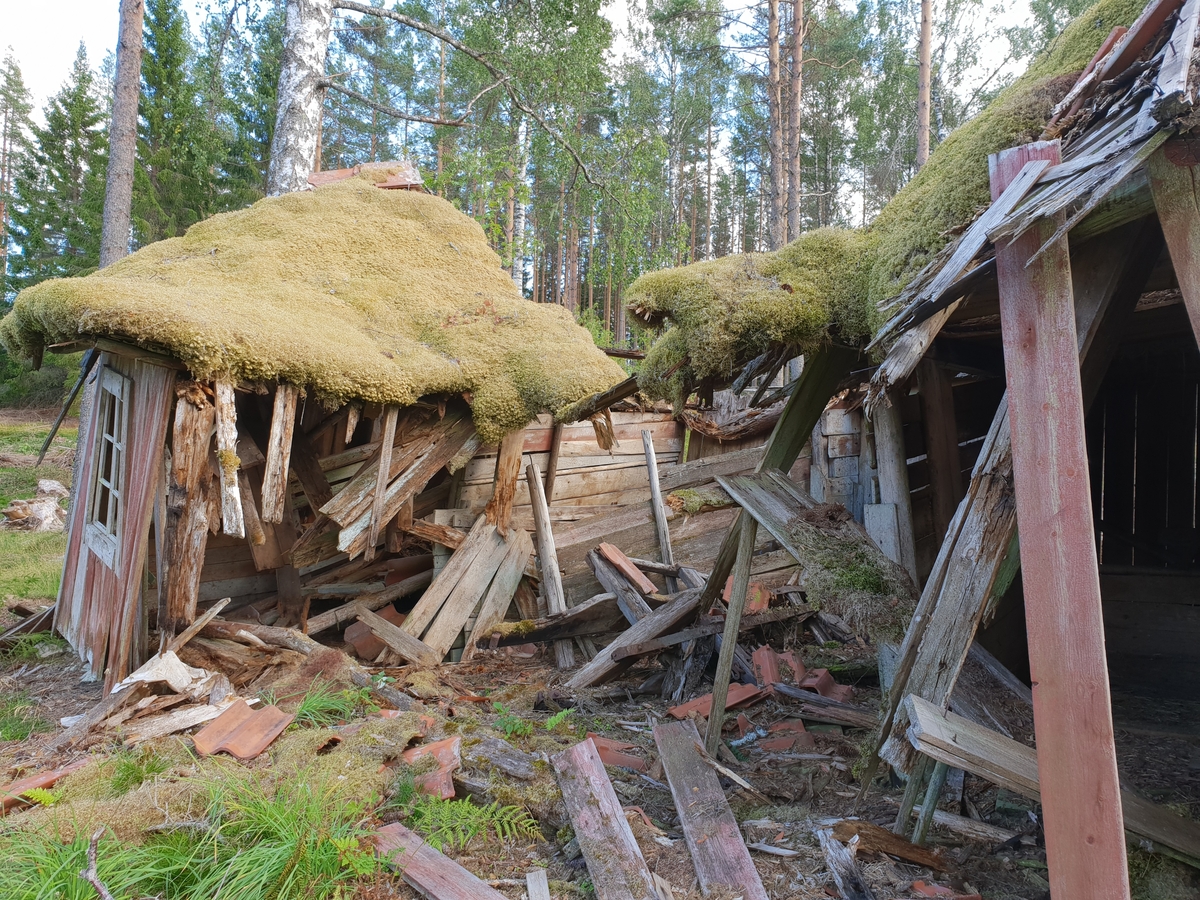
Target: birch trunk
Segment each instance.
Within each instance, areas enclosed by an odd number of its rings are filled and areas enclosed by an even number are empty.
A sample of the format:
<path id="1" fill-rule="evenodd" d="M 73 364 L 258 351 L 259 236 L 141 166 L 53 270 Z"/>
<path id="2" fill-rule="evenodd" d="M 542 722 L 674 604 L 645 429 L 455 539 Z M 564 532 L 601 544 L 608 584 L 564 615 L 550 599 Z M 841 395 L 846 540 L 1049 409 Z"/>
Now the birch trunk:
<path id="1" fill-rule="evenodd" d="M 284 44 L 278 88 L 278 111 L 271 147 L 267 191 L 272 196 L 306 189 L 308 176 L 314 171 L 322 116 L 322 91 L 319 85 L 325 74 L 325 61 L 330 33 L 333 8 L 333 0 L 287 0 Z"/>
<path id="2" fill-rule="evenodd" d="M 919 50 L 917 123 L 917 148 L 916 161 L 918 168 L 924 165 L 930 155 L 931 62 L 932 0 L 922 0 L 921 7 Z"/>
<path id="3" fill-rule="evenodd" d="M 526 223 L 526 211 L 522 188 L 525 186 L 528 172 L 529 154 L 528 125 L 523 119 L 518 127 L 519 161 L 516 176 L 517 185 L 512 232 L 512 278 L 518 290 L 523 292 L 525 265 L 525 246 L 524 239 Z"/>

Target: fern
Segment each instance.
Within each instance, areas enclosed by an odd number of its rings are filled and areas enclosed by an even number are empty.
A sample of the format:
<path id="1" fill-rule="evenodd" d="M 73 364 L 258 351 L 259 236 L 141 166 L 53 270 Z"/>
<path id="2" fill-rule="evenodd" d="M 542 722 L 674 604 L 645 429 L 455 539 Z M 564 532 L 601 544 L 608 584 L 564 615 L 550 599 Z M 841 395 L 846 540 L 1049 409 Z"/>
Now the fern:
<path id="1" fill-rule="evenodd" d="M 505 842 L 521 838 L 536 840 L 540 835 L 536 821 L 520 806 L 502 806 L 497 802 L 484 806 L 477 805 L 468 799 L 446 800 L 422 794 L 406 817 L 409 826 L 424 836 L 429 844 L 440 851 L 444 848 L 463 848 L 479 835 L 486 840 L 490 837 Z"/>
<path id="2" fill-rule="evenodd" d="M 54 805 L 61 797 L 60 793 L 43 788 L 33 787 L 22 793 L 21 797 L 37 805 L 46 807 Z"/>
<path id="3" fill-rule="evenodd" d="M 547 719 L 544 726 L 546 731 L 553 731 L 557 729 L 559 725 L 566 723 L 569 718 L 574 714 L 575 708 L 564 708 Z"/>

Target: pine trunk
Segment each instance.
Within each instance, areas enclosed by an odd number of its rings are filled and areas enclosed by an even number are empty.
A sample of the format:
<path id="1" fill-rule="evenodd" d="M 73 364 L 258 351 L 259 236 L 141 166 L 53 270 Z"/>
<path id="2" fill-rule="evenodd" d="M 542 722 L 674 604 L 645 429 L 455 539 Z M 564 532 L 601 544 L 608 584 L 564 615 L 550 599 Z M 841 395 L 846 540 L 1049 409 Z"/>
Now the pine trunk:
<path id="1" fill-rule="evenodd" d="M 782 117 L 779 9 L 779 0 L 768 0 L 768 104 L 769 122 L 770 180 L 769 249 L 776 250 L 786 244 L 785 175 Z"/>
<path id="2" fill-rule="evenodd" d="M 805 35 L 805 19 L 804 0 L 793 0 L 793 8 L 790 93 L 790 108 L 788 146 L 788 237 L 793 240 L 800 235 L 800 214 L 802 187 L 801 162 L 801 108 L 803 81 L 803 46 Z"/>
<path id="3" fill-rule="evenodd" d="M 122 0 L 120 7 L 120 20 L 116 62 L 105 197 L 103 209 L 99 264 L 103 268 L 128 254 L 130 236 L 132 196 L 136 152 L 144 9 L 144 0 Z"/>
<path id="4" fill-rule="evenodd" d="M 273 196 L 306 189 L 308 177 L 314 171 L 322 113 L 322 82 L 330 33 L 333 8 L 332 0 L 288 0 L 278 93 L 278 109 L 268 172 L 268 194 Z"/>

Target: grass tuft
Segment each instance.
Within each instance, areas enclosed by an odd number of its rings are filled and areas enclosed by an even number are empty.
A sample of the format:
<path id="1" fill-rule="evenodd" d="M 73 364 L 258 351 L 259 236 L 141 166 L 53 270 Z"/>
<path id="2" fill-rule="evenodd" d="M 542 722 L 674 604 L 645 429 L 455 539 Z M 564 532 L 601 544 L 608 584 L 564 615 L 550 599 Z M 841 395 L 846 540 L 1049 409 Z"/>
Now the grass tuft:
<path id="1" fill-rule="evenodd" d="M 355 717 L 378 711 L 378 707 L 371 702 L 369 689 L 340 690 L 323 681 L 314 681 L 297 708 L 294 721 L 296 725 L 322 728 L 345 723 Z"/>
<path id="2" fill-rule="evenodd" d="M 50 730 L 52 724 L 37 715 L 36 706 L 25 693 L 11 693 L 0 695 L 0 741 L 25 740 L 33 734 Z"/>
<path id="3" fill-rule="evenodd" d="M 157 754 L 150 747 L 144 746 L 138 750 L 125 750 L 117 752 L 110 783 L 113 796 L 121 796 L 139 787 L 147 781 L 168 771 L 172 765 L 170 760 Z"/>

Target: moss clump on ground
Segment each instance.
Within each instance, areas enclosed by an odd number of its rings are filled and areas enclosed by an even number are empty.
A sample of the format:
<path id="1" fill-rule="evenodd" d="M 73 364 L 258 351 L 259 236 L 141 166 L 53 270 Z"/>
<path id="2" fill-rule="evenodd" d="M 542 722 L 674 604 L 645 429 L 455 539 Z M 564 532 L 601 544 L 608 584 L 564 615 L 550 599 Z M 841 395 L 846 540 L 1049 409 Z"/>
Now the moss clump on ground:
<path id="1" fill-rule="evenodd" d="M 679 489 L 672 492 L 665 498 L 666 505 L 676 512 L 681 512 L 686 515 L 693 515 L 703 512 L 733 506 L 733 501 L 723 489 L 713 486 L 694 489 Z"/>
<path id="2" fill-rule="evenodd" d="M 380 190 L 372 182 L 386 178 L 387 169 L 378 166 L 344 182 L 260 201 L 248 209 L 213 217 L 192 227 L 184 236 L 155 243 L 103 270 L 83 278 L 50 280 L 24 291 L 0 326 L 0 339 L 13 354 L 29 358 L 37 347 L 99 334 L 165 351 L 181 359 L 197 378 L 225 375 L 249 381 L 282 380 L 304 387 L 330 405 L 352 399 L 409 405 L 423 395 L 469 393 L 482 438 L 492 443 L 546 409 L 557 413 L 571 403 L 615 384 L 625 373 L 594 346 L 589 333 L 562 307 L 523 300 L 476 222 L 437 197 L 416 192 Z"/>
<path id="3" fill-rule="evenodd" d="M 987 155 L 1038 138 L 1055 104 L 1063 97 L 1114 26 L 1130 24 L 1143 9 L 1144 0 L 1101 0 L 1071 23 L 1032 64 L 1028 71 L 984 110 L 941 143 L 924 167 L 884 208 L 870 227 L 862 231 L 823 229 L 807 233 L 777 252 L 735 256 L 642 275 L 628 290 L 626 303 L 634 319 L 646 327 L 670 326 L 653 345 L 639 373 L 639 385 L 649 396 L 680 402 L 701 380 L 728 381 L 747 361 L 774 346 L 788 344 L 808 353 L 830 338 L 861 345 L 880 325 L 879 304 L 898 294 L 941 249 L 990 202 Z"/>

